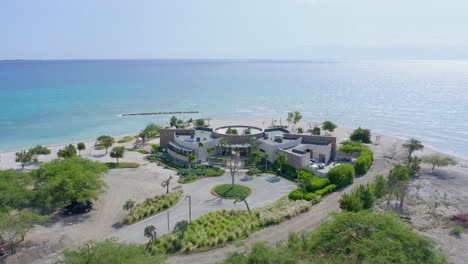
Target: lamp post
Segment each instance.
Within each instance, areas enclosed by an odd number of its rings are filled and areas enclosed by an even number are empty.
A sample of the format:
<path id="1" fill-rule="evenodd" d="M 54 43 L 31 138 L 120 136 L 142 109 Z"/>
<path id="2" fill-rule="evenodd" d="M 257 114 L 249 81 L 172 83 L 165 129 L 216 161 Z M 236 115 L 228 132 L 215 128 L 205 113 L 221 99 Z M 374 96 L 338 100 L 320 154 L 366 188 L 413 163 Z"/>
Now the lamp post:
<path id="1" fill-rule="evenodd" d="M 187 196 L 189 200 L 189 223 L 191 223 L 191 195 L 187 195 Z"/>

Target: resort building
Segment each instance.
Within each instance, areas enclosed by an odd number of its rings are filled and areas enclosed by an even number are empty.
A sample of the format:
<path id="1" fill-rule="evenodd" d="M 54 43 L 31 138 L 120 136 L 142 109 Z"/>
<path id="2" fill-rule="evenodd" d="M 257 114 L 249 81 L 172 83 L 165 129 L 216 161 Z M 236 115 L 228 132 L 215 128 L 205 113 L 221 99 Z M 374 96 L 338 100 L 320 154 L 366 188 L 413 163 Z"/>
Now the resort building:
<path id="1" fill-rule="evenodd" d="M 251 126 L 235 125 L 237 126 L 226 126 L 215 128 L 169 129 L 161 129 L 160 134 L 160 146 L 167 150 L 168 155 L 177 163 L 188 164 L 188 153 L 194 153 L 196 157 L 194 162 L 199 163 L 206 162 L 211 156 L 220 155 L 230 155 L 234 150 L 242 156 L 248 156 L 253 149 L 257 149 L 262 156 L 268 152 L 268 162 L 274 162 L 277 154 L 280 151 L 286 153 L 288 164 L 297 169 L 305 168 L 309 164 L 311 159 L 326 163 L 334 160 L 336 151 L 336 138 L 329 136 L 321 136 L 291 133 L 287 129 L 274 127 L 265 129 Z"/>

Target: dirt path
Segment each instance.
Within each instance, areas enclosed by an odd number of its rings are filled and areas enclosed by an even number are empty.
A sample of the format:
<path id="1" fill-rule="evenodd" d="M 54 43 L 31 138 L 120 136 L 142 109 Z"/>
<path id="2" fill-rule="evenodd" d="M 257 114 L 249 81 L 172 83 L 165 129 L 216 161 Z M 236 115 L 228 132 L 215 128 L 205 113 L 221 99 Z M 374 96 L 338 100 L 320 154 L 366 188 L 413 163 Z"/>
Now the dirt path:
<path id="1" fill-rule="evenodd" d="M 299 232 L 303 230 L 311 230 L 319 226 L 322 221 L 327 218 L 330 212 L 339 210 L 338 201 L 343 193 L 351 191 L 356 186 L 360 184 L 365 184 L 371 181 L 379 174 L 387 174 L 391 167 L 389 162 L 384 159 L 376 159 L 368 174 L 365 176 L 355 179 L 354 183 L 346 188 L 328 195 L 322 202 L 314 206 L 307 212 L 282 223 L 261 230 L 248 237 L 245 241 L 245 246 L 241 247 L 237 247 L 231 244 L 224 247 L 201 253 L 174 256 L 169 259 L 169 263 L 173 264 L 198 263 L 202 264 L 215 263 L 221 261 L 231 252 L 246 252 L 255 242 L 262 241 L 266 241 L 272 245 L 278 242 L 287 240 L 291 232 Z"/>

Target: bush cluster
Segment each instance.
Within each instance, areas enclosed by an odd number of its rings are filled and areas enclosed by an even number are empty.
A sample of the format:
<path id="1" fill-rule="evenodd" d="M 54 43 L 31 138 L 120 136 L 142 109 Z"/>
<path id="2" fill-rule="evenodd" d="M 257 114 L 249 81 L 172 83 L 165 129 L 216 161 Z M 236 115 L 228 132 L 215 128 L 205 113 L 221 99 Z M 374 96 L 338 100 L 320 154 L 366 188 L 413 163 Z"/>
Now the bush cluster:
<path id="1" fill-rule="evenodd" d="M 402 222 L 396 214 L 388 213 L 372 213 L 363 211 L 358 213 L 345 212 L 332 214 L 331 220 L 322 223 L 318 228 L 311 232 L 303 232 L 299 234 L 292 233 L 286 243 L 277 243 L 273 248 L 265 243 L 255 243 L 248 253 L 232 253 L 223 264 L 277 263 L 403 263 L 420 263 L 443 264 L 447 263 L 442 256 L 438 254 L 433 243 L 427 238 L 411 230 L 411 226 Z"/>
<path id="2" fill-rule="evenodd" d="M 344 164 L 340 165 L 330 169 L 328 173 L 328 177 L 331 183 L 335 184 L 337 188 L 340 188 L 353 183 L 355 175 L 354 167 L 352 165 L 348 164 Z"/>
<path id="3" fill-rule="evenodd" d="M 356 159 L 356 161 L 354 165 L 355 173 L 357 175 L 362 175 L 366 173 L 368 171 L 374 160 L 373 157 L 373 152 L 362 144 L 361 142 L 351 141 L 347 141 L 340 147 L 340 151 L 347 153 L 359 152 L 360 156 Z"/>
<path id="4" fill-rule="evenodd" d="M 219 211 L 211 212 L 200 217 L 191 223 L 183 234 L 174 231 L 158 238 L 150 245 L 149 250 L 154 254 L 162 253 L 189 252 L 203 250 L 221 246 L 234 241 L 247 237 L 259 229 L 275 224 L 277 224 L 309 209 L 312 203 L 305 201 L 294 201 L 282 198 L 275 203 L 261 208 L 254 209 L 250 215 L 246 210 L 228 210 L 224 209 Z"/>
<path id="5" fill-rule="evenodd" d="M 288 194 L 289 199 L 294 200 L 299 200 L 304 199 L 304 196 L 308 193 L 301 189 L 297 189 L 292 191 Z"/>
<path id="6" fill-rule="evenodd" d="M 361 155 L 357 158 L 355 163 L 354 166 L 355 172 L 357 175 L 361 175 L 366 174 L 373 162 L 373 155 L 372 151 L 366 148 L 362 148 L 361 153 Z"/>
<path id="7" fill-rule="evenodd" d="M 306 196 L 305 194 L 303 199 L 307 201 L 312 201 L 316 199 L 318 195 L 314 193 L 310 192 L 312 193 L 307 193 Z"/>
<path id="8" fill-rule="evenodd" d="M 216 166 L 208 165 L 196 165 L 192 170 L 192 175 L 201 176 L 210 176 L 208 177 L 220 176 L 224 175 L 225 171 L 225 170 L 220 167 Z M 180 169 L 179 170 L 179 174 L 184 177 L 189 176 L 190 172 L 188 168 L 182 168 Z"/>
<path id="9" fill-rule="evenodd" d="M 387 181 L 383 175 L 378 175 L 373 182 L 366 185 L 360 185 L 356 188 L 349 194 L 344 194 L 339 201 L 340 207 L 343 211 L 357 212 L 363 210 L 371 209 L 374 205 L 376 199 L 381 198 L 387 193 Z"/>
<path id="10" fill-rule="evenodd" d="M 144 202 L 137 205 L 133 209 L 124 219 L 124 224 L 130 224 L 148 217 L 159 213 L 168 209 L 176 204 L 180 199 L 182 195 L 183 191 L 178 189 L 177 191 L 166 194 L 158 195 L 151 198 L 146 199 Z"/>
<path id="11" fill-rule="evenodd" d="M 330 180 L 327 178 L 322 178 L 317 176 L 310 172 L 303 169 L 299 171 L 299 179 L 302 180 L 306 187 L 308 192 L 314 192 L 321 189 L 330 184 Z"/>
<path id="12" fill-rule="evenodd" d="M 331 184 L 327 186 L 322 189 L 315 192 L 316 195 L 324 196 L 324 195 L 332 192 L 338 187 L 334 184 Z"/>
<path id="13" fill-rule="evenodd" d="M 280 177 L 281 176 L 289 180 L 290 180 L 294 181 L 297 177 L 297 173 L 295 168 L 288 164 L 284 164 L 280 173 Z M 272 165 L 273 168 L 275 172 L 277 172 L 279 168 L 279 166 L 277 162 L 275 161 Z"/>

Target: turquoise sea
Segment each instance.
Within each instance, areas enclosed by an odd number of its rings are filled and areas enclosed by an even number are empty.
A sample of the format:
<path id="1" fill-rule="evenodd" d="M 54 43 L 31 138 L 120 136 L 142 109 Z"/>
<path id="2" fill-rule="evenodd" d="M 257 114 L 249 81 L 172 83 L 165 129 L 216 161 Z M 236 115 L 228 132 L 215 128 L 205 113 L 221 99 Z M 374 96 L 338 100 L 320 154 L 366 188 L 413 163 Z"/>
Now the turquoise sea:
<path id="1" fill-rule="evenodd" d="M 346 126 L 361 126 L 392 135 L 406 137 L 413 136 L 436 148 L 463 156 L 468 156 L 468 61 L 273 61 L 171 60 L 96 60 L 92 61 L 0 61 L 0 150 L 32 146 L 36 144 L 53 144 L 95 138 L 102 133 L 117 135 L 141 130 L 149 121 L 166 125 L 170 116 L 147 116 L 119 117 L 120 113 L 135 112 L 180 111 L 201 111 L 196 117 L 220 118 L 285 116 L 288 111 L 300 111 L 308 119 L 320 121 L 327 119 Z"/>

